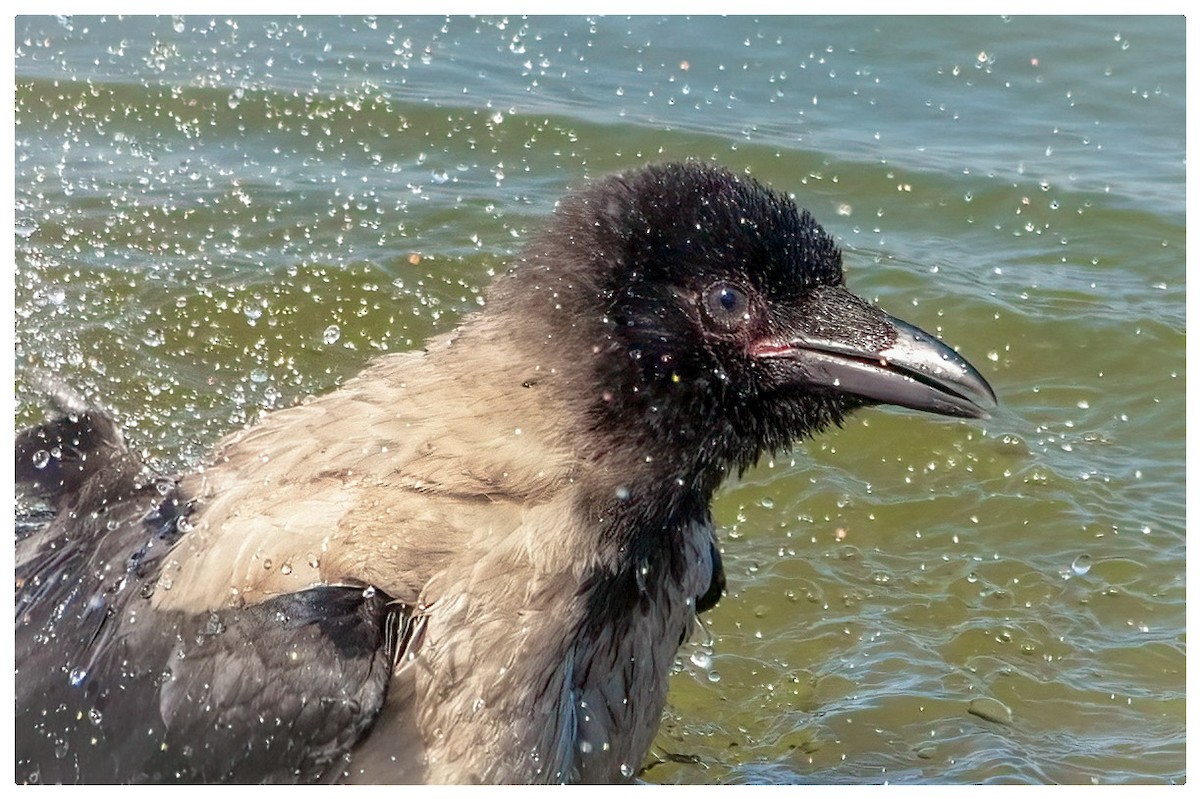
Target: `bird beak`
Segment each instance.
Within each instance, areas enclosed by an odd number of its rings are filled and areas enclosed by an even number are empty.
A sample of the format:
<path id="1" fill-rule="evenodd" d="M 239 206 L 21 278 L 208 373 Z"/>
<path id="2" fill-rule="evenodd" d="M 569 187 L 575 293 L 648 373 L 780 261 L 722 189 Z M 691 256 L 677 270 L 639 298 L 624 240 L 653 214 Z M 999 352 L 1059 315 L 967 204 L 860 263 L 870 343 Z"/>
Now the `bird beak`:
<path id="1" fill-rule="evenodd" d="M 818 288 L 795 309 L 795 318 L 782 325 L 790 334 L 785 337 L 755 341 L 750 354 L 784 369 L 786 382 L 809 389 L 829 389 L 873 402 L 889 404 L 950 416 L 985 419 L 998 402 L 992 388 L 974 366 L 929 333 L 880 311 L 840 286 Z"/>

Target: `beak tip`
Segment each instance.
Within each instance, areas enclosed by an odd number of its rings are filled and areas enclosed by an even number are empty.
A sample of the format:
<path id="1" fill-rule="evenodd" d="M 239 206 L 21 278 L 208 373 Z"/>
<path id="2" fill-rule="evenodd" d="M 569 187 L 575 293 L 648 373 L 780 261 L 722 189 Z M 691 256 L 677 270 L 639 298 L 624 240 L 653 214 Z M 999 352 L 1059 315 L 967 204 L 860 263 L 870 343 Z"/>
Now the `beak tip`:
<path id="1" fill-rule="evenodd" d="M 980 408 L 976 410 L 971 418 L 982 420 L 986 420 L 992 418 L 992 413 L 991 415 L 990 409 Z"/>

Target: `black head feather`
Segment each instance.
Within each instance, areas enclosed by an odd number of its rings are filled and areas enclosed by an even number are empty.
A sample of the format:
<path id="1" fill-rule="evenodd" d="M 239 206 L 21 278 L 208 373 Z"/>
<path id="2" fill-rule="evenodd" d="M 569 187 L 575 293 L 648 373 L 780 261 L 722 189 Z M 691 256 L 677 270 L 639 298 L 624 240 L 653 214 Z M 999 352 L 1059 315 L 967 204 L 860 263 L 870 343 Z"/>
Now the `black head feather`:
<path id="1" fill-rule="evenodd" d="M 751 343 L 786 327 L 787 313 L 821 288 L 844 284 L 840 252 L 830 235 L 788 198 L 751 179 L 711 165 L 691 162 L 651 166 L 603 179 L 562 200 L 549 229 L 533 241 L 513 276 L 524 301 L 540 294 L 542 315 L 550 325 L 573 328 L 588 345 L 595 375 L 590 406 L 597 430 L 676 459 L 675 472 L 693 472 L 690 478 L 718 481 L 729 465 L 744 469 L 764 451 L 774 450 L 840 419 L 848 409 L 863 404 L 839 394 L 802 394 L 777 391 L 770 374 L 749 353 Z"/>

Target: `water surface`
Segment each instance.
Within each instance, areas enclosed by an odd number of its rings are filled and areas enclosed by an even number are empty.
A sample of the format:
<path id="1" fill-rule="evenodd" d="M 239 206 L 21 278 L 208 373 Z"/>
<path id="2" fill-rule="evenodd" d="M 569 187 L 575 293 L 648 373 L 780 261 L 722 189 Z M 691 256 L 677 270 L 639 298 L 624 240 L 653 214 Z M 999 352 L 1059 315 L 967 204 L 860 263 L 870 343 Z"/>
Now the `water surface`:
<path id="1" fill-rule="evenodd" d="M 663 782 L 977 782 L 1162 783 L 1185 779 L 1184 27 L 1182 18 L 22 18 L 16 20 L 15 240 L 16 425 L 40 418 L 36 374 L 55 373 L 120 415 L 135 446 L 166 471 L 196 465 L 220 435 L 355 373 L 373 354 L 412 348 L 480 306 L 482 290 L 570 185 L 654 159 L 710 158 L 795 195 L 842 243 L 851 287 L 893 313 L 943 336 L 985 372 L 1002 405 L 989 421 L 948 421 L 895 410 L 865 410 L 840 429 L 755 468 L 716 501 L 730 592 L 707 620 L 707 637 L 683 649 L 666 719 L 643 778 Z"/>

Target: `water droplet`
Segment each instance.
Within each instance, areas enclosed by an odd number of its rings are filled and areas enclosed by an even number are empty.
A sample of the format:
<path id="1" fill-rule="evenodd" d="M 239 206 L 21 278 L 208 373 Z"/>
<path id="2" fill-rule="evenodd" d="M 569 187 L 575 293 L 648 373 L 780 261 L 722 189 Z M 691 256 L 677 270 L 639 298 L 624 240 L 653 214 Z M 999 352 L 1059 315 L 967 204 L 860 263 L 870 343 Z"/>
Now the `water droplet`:
<path id="1" fill-rule="evenodd" d="M 42 469 L 46 467 L 50 460 L 50 453 L 45 450 L 39 450 L 32 455 L 32 462 L 35 468 Z"/>
<path id="2" fill-rule="evenodd" d="M 633 777 L 634 773 L 634 768 L 630 764 L 626 763 L 622 763 L 620 766 L 620 772 L 622 776 L 628 779 Z"/>
<path id="3" fill-rule="evenodd" d="M 1071 565 L 1071 569 L 1074 574 L 1082 576 L 1088 572 L 1092 565 L 1092 559 L 1090 555 L 1086 554 L 1082 554 L 1075 558 Z"/>
<path id="4" fill-rule="evenodd" d="M 143 343 L 150 347 L 157 347 L 165 343 L 165 334 L 160 328 L 149 328 L 146 332 L 143 338 Z"/>
<path id="5" fill-rule="evenodd" d="M 706 669 L 710 667 L 712 662 L 711 654 L 703 650 L 696 650 L 691 654 L 690 659 L 693 664 L 699 668 Z"/>
<path id="6" fill-rule="evenodd" d="M 616 490 L 615 494 L 618 499 L 622 501 L 626 501 L 630 498 L 630 493 L 629 489 L 625 486 L 619 486 Z"/>
<path id="7" fill-rule="evenodd" d="M 431 176 L 432 181 L 436 184 L 444 184 L 449 180 L 449 176 L 445 169 L 433 169 Z"/>
<path id="8" fill-rule="evenodd" d="M 760 505 L 765 509 L 771 510 L 775 507 L 775 500 L 770 497 L 765 497 L 760 500 Z"/>
<path id="9" fill-rule="evenodd" d="M 201 631 L 202 635 L 207 635 L 212 636 L 221 634 L 225 631 L 225 627 L 219 616 L 215 613 L 210 613 L 207 619 L 204 627 Z"/>
<path id="10" fill-rule="evenodd" d="M 708 680 L 713 683 L 719 682 L 721 678 L 720 674 L 715 670 L 713 670 L 708 673 Z"/>
<path id="11" fill-rule="evenodd" d="M 87 675 L 86 669 L 76 668 L 70 671 L 69 676 L 69 682 L 72 687 L 77 687 L 83 683 Z"/>
<path id="12" fill-rule="evenodd" d="M 288 575 L 292 573 L 292 568 L 290 564 L 284 563 L 280 569 L 280 573 L 284 575 Z"/>
<path id="13" fill-rule="evenodd" d="M 339 339 L 341 334 L 340 327 L 335 324 L 328 326 L 324 331 L 323 336 L 323 340 L 326 345 L 334 345 Z"/>

